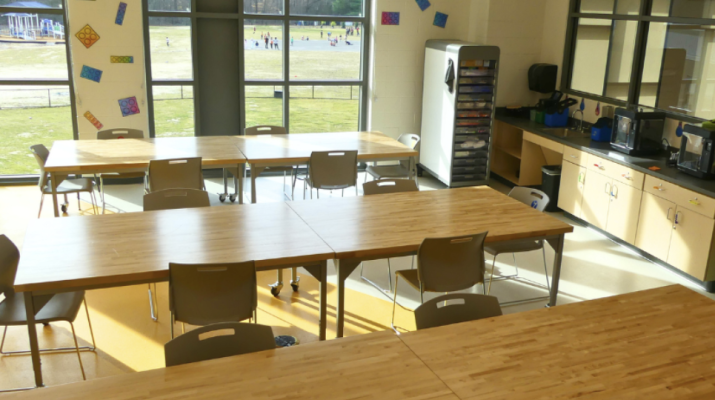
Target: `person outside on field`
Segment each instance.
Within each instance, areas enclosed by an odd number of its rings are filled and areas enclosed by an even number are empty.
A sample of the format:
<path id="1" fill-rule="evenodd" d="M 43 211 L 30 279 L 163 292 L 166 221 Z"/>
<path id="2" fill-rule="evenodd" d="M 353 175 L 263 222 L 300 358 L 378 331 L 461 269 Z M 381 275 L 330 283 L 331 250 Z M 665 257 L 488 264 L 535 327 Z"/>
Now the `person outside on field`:
<path id="1" fill-rule="evenodd" d="M 268 49 L 269 39 L 270 38 L 266 35 L 264 39 L 265 43 L 265 48 Z"/>

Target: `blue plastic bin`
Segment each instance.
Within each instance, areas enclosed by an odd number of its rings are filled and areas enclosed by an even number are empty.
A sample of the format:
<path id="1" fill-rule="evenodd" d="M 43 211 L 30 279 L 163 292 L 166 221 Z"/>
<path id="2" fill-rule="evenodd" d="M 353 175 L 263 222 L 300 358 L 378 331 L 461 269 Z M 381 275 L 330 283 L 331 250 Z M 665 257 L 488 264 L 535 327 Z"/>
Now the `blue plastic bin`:
<path id="1" fill-rule="evenodd" d="M 612 131 L 610 127 L 600 127 L 593 126 L 591 129 L 591 140 L 599 142 L 610 142 L 611 136 Z"/>
<path id="2" fill-rule="evenodd" d="M 544 120 L 544 124 L 549 127 L 565 127 L 568 125 L 569 113 L 569 109 L 567 108 L 561 113 L 545 114 Z"/>

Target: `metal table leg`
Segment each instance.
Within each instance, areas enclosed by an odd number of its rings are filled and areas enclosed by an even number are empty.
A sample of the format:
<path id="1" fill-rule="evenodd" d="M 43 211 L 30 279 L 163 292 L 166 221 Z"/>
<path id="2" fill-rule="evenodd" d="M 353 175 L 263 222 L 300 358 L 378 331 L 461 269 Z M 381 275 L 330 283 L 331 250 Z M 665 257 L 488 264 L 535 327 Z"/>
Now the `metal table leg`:
<path id="1" fill-rule="evenodd" d="M 337 259 L 334 260 L 337 272 L 337 293 L 338 297 L 336 315 L 337 326 L 336 328 L 337 332 L 336 337 L 343 337 L 344 327 L 344 313 L 345 281 L 348 277 L 360 264 L 362 260 L 354 259 Z"/>
<path id="2" fill-rule="evenodd" d="M 238 196 L 239 204 L 243 204 L 243 194 L 244 184 L 245 168 L 245 164 L 238 164 L 238 170 L 239 176 L 233 178 L 235 179 L 234 184 L 237 182 L 238 184 Z"/>
<path id="3" fill-rule="evenodd" d="M 55 173 L 51 171 L 50 175 L 52 194 L 53 206 L 54 214 L 55 218 L 60 216 L 59 211 L 57 195 L 57 177 Z"/>
<path id="4" fill-rule="evenodd" d="M 256 165 L 257 164 L 251 164 L 251 200 L 252 204 L 257 202 L 256 186 L 256 180 L 259 175 L 265 170 L 265 167 L 261 167 Z"/>
<path id="5" fill-rule="evenodd" d="M 309 273 L 319 281 L 320 287 L 319 312 L 319 340 L 326 340 L 327 314 L 327 260 L 320 261 L 319 265 L 307 266 L 304 267 Z"/>
<path id="6" fill-rule="evenodd" d="M 44 386 L 43 381 L 41 367 L 41 362 L 38 341 L 35 322 L 35 312 L 32 292 L 24 292 L 24 296 L 29 339 L 31 355 L 34 373 L 36 387 L 40 387 Z"/>
<path id="7" fill-rule="evenodd" d="M 551 307 L 557 304 L 558 291 L 562 261 L 565 236 L 564 234 L 560 234 L 557 238 L 547 239 L 547 241 L 555 251 L 552 275 L 551 288 L 549 299 L 547 307 Z"/>

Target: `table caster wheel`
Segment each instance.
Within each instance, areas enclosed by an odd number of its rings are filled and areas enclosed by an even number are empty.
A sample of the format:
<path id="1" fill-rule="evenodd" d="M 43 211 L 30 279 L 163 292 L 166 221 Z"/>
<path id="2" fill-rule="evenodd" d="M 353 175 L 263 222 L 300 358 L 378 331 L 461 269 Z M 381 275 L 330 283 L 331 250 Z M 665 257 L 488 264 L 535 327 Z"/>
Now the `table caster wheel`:
<path id="1" fill-rule="evenodd" d="M 67 205 L 61 205 L 61 212 L 63 213 L 67 213 Z"/>
<path id="2" fill-rule="evenodd" d="M 300 344 L 299 343 L 299 341 L 296 337 L 287 335 L 282 335 L 274 337 L 276 347 L 289 347 Z"/>
<path id="3" fill-rule="evenodd" d="M 229 199 L 232 203 L 236 201 L 237 197 L 237 195 L 235 194 L 231 194 L 229 198 Z"/>
<path id="4" fill-rule="evenodd" d="M 295 284 L 291 284 L 291 286 L 294 292 L 298 292 L 299 290 L 299 285 Z"/>
<path id="5" fill-rule="evenodd" d="M 275 283 L 277 284 L 270 285 L 271 289 L 271 293 L 274 297 L 278 297 L 282 289 L 283 285 L 281 284 Z"/>
<path id="6" fill-rule="evenodd" d="M 298 292 L 299 290 L 299 285 L 300 277 L 296 277 L 296 279 L 295 280 L 291 280 L 290 284 L 294 292 Z"/>
<path id="7" fill-rule="evenodd" d="M 226 199 L 226 194 L 219 194 L 219 198 L 220 202 L 222 202 L 223 203 Z"/>
<path id="8" fill-rule="evenodd" d="M 49 323 L 43 323 L 42 325 L 46 327 L 50 325 Z"/>

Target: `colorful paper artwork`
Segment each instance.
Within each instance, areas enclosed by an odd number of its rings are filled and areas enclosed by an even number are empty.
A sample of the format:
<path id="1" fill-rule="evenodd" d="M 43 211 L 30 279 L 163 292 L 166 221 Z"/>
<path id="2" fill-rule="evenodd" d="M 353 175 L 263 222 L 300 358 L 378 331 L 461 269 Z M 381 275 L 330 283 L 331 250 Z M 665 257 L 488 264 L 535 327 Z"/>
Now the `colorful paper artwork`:
<path id="1" fill-rule="evenodd" d="M 431 6 L 431 3 L 427 0 L 416 0 L 416 2 L 422 11 L 424 11 Z"/>
<path id="2" fill-rule="evenodd" d="M 133 56 L 110 56 L 110 63 L 134 63 L 134 59 Z"/>
<path id="3" fill-rule="evenodd" d="M 136 97 L 131 97 L 127 98 L 118 100 L 121 111 L 123 117 L 140 113 Z"/>
<path id="4" fill-rule="evenodd" d="M 84 112 L 84 116 L 88 121 L 94 125 L 97 130 L 100 130 L 103 126 L 103 124 L 97 120 L 97 118 L 89 111 Z"/>
<path id="5" fill-rule="evenodd" d="M 438 27 L 445 28 L 447 21 L 448 15 L 440 12 L 436 12 L 434 22 L 433 24 Z"/>
<path id="6" fill-rule="evenodd" d="M 126 14 L 127 4 L 123 2 L 120 2 L 119 4 L 115 22 L 118 25 L 122 25 L 124 20 L 125 14 Z"/>
<path id="7" fill-rule="evenodd" d="M 103 71 L 102 71 L 98 69 L 83 65 L 81 72 L 80 77 L 83 78 L 94 81 L 98 83 L 100 82 L 102 75 Z"/>
<path id="8" fill-rule="evenodd" d="M 89 48 L 101 38 L 91 26 L 87 24 L 75 35 L 82 43 L 86 48 Z"/>
<path id="9" fill-rule="evenodd" d="M 400 13 L 398 12 L 382 12 L 382 17 L 381 24 L 384 25 L 399 25 Z"/>

